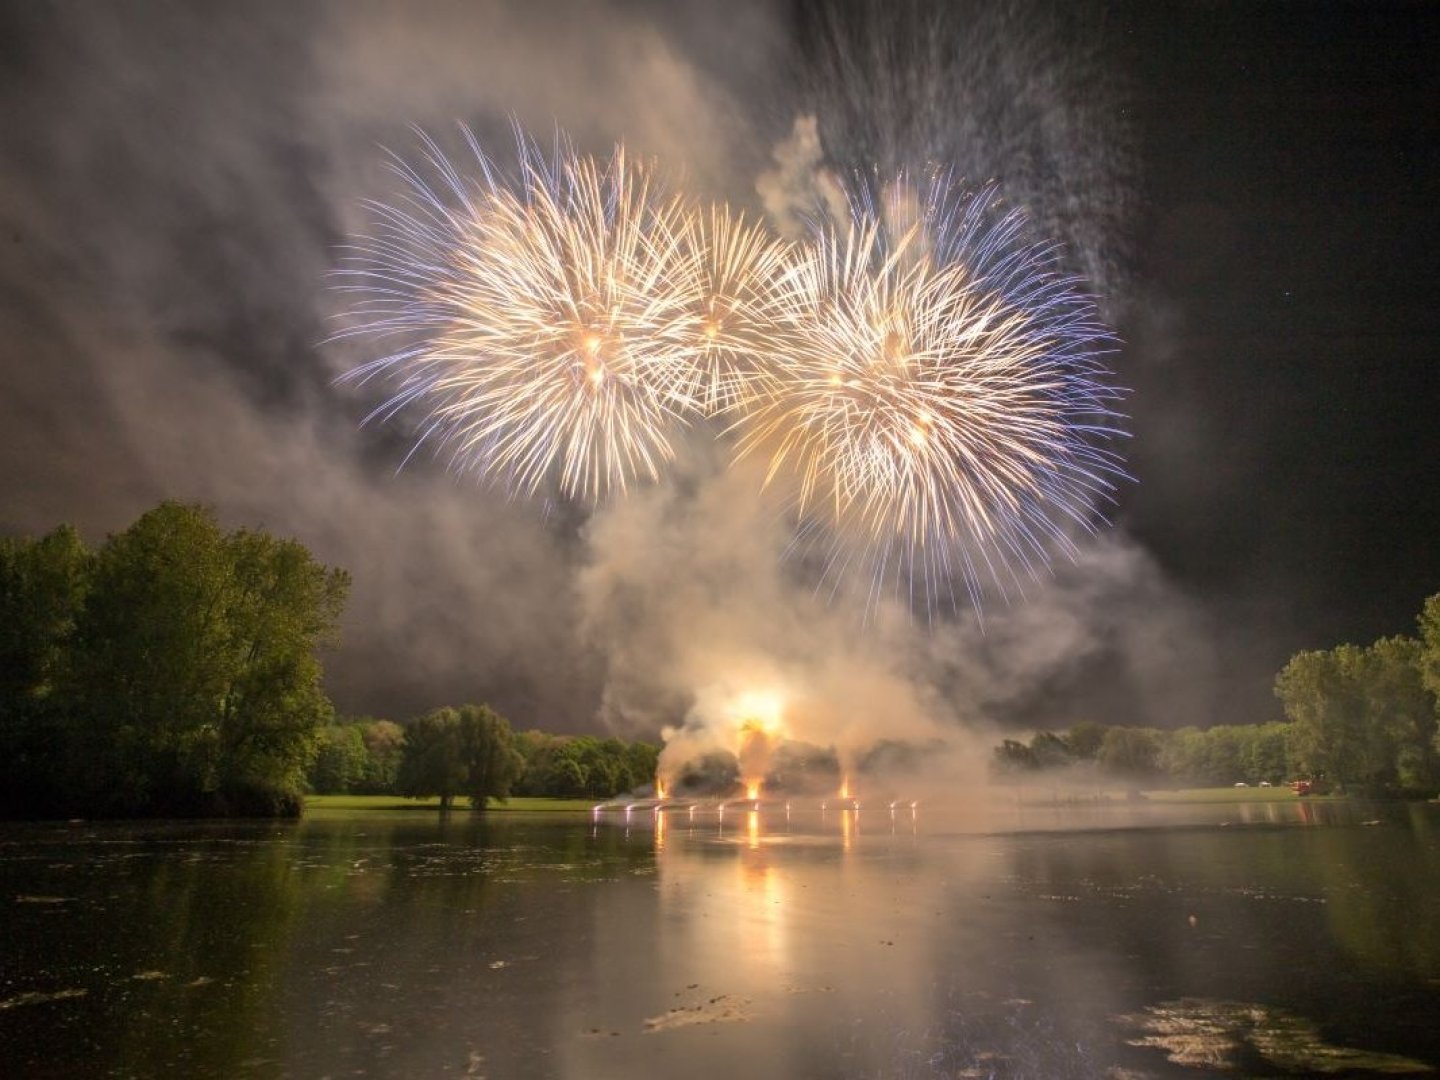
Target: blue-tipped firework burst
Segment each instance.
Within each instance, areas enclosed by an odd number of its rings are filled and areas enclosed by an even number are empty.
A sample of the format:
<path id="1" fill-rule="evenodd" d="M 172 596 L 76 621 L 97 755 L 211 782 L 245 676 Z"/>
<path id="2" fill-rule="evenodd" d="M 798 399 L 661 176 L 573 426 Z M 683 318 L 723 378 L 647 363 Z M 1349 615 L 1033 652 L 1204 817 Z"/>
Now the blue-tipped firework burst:
<path id="1" fill-rule="evenodd" d="M 768 483 L 789 482 L 802 548 L 818 548 L 832 580 L 859 573 L 873 591 L 900 591 L 926 610 L 956 602 L 955 583 L 962 582 L 976 604 L 992 581 L 1003 593 L 1035 574 L 1055 550 L 1073 554 L 1075 531 L 1090 529 L 1124 469 L 1106 445 L 1118 432 L 1112 406 L 1119 392 L 1106 384 L 1103 358 L 1115 343 L 1088 296 L 1058 270 L 1055 249 L 1026 240 L 1024 215 L 1004 208 L 994 187 L 960 195 L 946 173 L 937 171 L 926 183 L 863 184 L 851 197 L 851 219 L 817 223 L 810 246 L 797 250 L 782 281 L 784 360 L 767 368 L 763 389 L 737 424 L 740 452 L 766 458 Z"/>
<path id="2" fill-rule="evenodd" d="M 960 584 L 977 606 L 992 584 L 1004 595 L 1038 573 L 1054 552 L 1074 553 L 1076 532 L 1093 529 L 1124 470 L 1110 443 L 1120 434 L 1104 360 L 1115 343 L 1080 284 L 1060 271 L 1055 249 L 1029 239 L 1022 213 L 1006 209 L 994 187 L 964 195 L 943 170 L 918 185 L 905 179 L 857 184 L 847 219 L 818 221 L 808 243 L 784 244 L 723 206 L 702 209 L 659 190 L 651 171 L 617 149 L 607 160 L 580 156 L 564 144 L 548 159 L 521 133 L 516 174 L 502 174 L 467 133 L 479 176 L 466 180 L 427 138 L 424 154 L 439 186 L 396 158 L 406 197 L 397 206 L 374 204 L 375 234 L 353 246 L 342 285 L 362 295 L 348 334 L 393 338 L 400 346 L 351 376 L 387 375 L 398 387 L 376 415 L 419 409 L 421 439 L 447 448 L 454 461 L 525 495 L 548 494 L 594 502 L 643 480 L 657 480 L 691 421 L 724 414 L 737 456 L 766 461 L 766 483 L 790 495 L 799 550 L 818 554 L 825 579 L 860 577 L 873 596 L 894 591 L 929 611 L 958 603 Z"/>
<path id="3" fill-rule="evenodd" d="M 420 443 L 438 441 L 458 466 L 500 481 L 512 492 L 558 494 L 594 502 L 640 478 L 656 480 L 674 453 L 673 441 L 708 393 L 694 362 L 703 334 L 701 262 L 691 236 L 691 214 L 679 199 L 660 193 L 649 168 L 617 148 L 608 160 L 578 155 L 563 143 L 552 159 L 517 131 L 518 167 L 514 177 L 500 171 L 466 132 L 480 175 L 465 179 L 428 138 L 424 153 L 439 187 L 397 158 L 393 163 L 407 190 L 398 205 L 372 204 L 377 232 L 352 246 L 341 286 L 363 294 L 348 334 L 394 338 L 398 349 L 350 373 L 354 378 L 388 375 L 399 387 L 377 415 L 414 407 L 422 414 Z"/>

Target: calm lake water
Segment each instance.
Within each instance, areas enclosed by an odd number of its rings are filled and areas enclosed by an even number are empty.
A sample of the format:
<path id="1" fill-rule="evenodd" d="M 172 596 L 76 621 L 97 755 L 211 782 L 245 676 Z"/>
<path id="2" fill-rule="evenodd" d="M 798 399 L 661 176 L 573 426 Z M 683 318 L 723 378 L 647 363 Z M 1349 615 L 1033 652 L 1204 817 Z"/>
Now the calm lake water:
<path id="1" fill-rule="evenodd" d="M 988 814 L 803 808 L 668 816 L 490 815 L 387 811 L 362 816 L 314 813 L 298 824 L 4 825 L 0 833 L 0 1075 L 11 1076 L 649 1078 L 1189 1077 L 1208 1075 L 1433 1075 L 1440 1064 L 1440 806 L 1279 804 L 994 810 Z"/>

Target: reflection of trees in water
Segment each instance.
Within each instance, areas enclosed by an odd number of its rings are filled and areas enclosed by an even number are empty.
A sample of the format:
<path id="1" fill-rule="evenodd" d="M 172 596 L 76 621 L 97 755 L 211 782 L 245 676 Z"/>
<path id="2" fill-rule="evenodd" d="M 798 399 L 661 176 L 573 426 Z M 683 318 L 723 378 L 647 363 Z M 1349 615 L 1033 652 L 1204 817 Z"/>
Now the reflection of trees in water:
<path id="1" fill-rule="evenodd" d="M 1388 825 L 1372 828 L 1321 830 L 1316 869 L 1325 882 L 1330 929 L 1339 945 L 1362 963 L 1381 972 L 1423 980 L 1440 979 L 1440 921 L 1432 915 L 1440 887 L 1440 847 L 1436 843 L 1434 817 L 1423 805 L 1410 805 L 1407 816 L 1413 833 Z M 1400 836 L 1423 841 L 1406 844 L 1404 858 L 1394 857 Z"/>
<path id="2" fill-rule="evenodd" d="M 284 977 L 298 912 L 299 889 L 283 829 L 165 830 L 138 833 L 103 827 L 54 852 L 54 867 L 83 891 L 61 920 L 51 919 L 26 937 L 44 968 L 21 976 L 64 974 L 89 993 L 59 1010 L 26 1010 L 21 1028 L 4 1034 L 9 1062 L 24 1061 L 29 1047 L 38 1055 L 23 1071 L 31 1076 L 122 1075 L 231 1075 L 245 1059 L 275 1057 L 275 1048 L 257 1044 L 256 1033 L 265 1027 L 275 988 Z"/>

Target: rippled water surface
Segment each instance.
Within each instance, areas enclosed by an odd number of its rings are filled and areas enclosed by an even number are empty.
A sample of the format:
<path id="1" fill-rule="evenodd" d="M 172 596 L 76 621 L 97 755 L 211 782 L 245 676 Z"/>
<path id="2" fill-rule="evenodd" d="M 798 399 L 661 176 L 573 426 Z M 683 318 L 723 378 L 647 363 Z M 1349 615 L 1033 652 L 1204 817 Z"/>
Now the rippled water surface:
<path id="1" fill-rule="evenodd" d="M 665 814 L 438 816 L 425 810 L 311 815 L 299 824 L 12 825 L 0 828 L 0 1073 L 7 1076 L 428 1076 L 606 1078 L 1172 1077 L 1212 1075 L 1433 1075 L 1440 1064 L 1440 807 L 1282 804 L 1005 810 L 985 814 L 807 808 Z"/>

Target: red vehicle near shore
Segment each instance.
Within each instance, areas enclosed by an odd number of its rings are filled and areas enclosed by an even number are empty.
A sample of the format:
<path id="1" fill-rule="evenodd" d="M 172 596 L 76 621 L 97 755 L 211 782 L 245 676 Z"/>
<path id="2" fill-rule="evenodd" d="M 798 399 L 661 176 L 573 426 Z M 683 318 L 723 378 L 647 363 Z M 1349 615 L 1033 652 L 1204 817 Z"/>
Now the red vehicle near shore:
<path id="1" fill-rule="evenodd" d="M 1304 796 L 1312 793 L 1314 786 L 1314 781 L 1310 780 L 1296 780 L 1291 782 L 1290 786 L 1297 796 Z"/>

